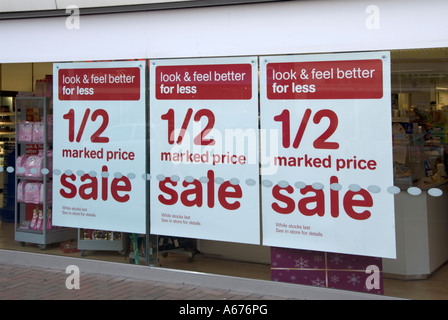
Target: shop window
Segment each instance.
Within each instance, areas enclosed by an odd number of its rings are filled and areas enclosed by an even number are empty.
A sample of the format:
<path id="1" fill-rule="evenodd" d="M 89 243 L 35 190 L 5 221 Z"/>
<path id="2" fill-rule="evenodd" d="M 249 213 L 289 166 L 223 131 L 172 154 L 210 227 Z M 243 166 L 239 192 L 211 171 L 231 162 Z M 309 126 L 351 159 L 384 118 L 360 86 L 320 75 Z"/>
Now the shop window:
<path id="1" fill-rule="evenodd" d="M 392 122 L 394 148 L 394 184 L 403 189 L 411 187 L 416 187 L 422 190 L 428 190 L 447 180 L 447 175 L 448 117 L 448 49 L 397 50 L 392 52 Z"/>

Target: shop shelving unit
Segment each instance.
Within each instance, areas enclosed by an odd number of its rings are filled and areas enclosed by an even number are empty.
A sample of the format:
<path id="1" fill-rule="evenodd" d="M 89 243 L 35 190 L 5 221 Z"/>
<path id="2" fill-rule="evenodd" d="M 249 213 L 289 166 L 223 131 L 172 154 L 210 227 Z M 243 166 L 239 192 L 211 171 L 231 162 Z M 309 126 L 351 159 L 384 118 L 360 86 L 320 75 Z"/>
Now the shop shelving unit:
<path id="1" fill-rule="evenodd" d="M 86 255 L 85 250 L 113 251 L 117 251 L 121 254 L 124 254 L 125 248 L 125 234 L 121 232 L 104 231 L 96 230 L 82 229 L 78 229 L 78 248 L 81 252 L 81 257 Z"/>
<path id="2" fill-rule="evenodd" d="M 0 91 L 0 167 L 6 168 L 12 164 L 14 160 L 15 140 L 15 121 L 14 102 L 17 92 L 13 91 Z M 2 170 L 0 173 L 0 188 L 3 193 L 3 205 L 0 209 L 1 222 L 14 222 L 14 205 L 15 201 L 14 178 L 11 174 L 6 173 Z"/>
<path id="3" fill-rule="evenodd" d="M 42 178 L 25 176 L 20 176 L 16 173 L 19 168 L 16 168 L 15 181 L 15 191 L 20 181 L 37 181 L 42 183 L 43 191 L 43 200 L 41 206 L 43 215 L 42 230 L 36 230 L 28 227 L 26 213 L 27 203 L 17 201 L 16 195 L 15 216 L 15 240 L 22 245 L 26 243 L 37 244 L 42 250 L 49 244 L 75 239 L 77 235 L 76 229 L 70 228 L 61 228 L 59 227 L 48 229 L 46 221 L 49 217 L 49 211 L 51 204 L 47 203 L 47 193 L 52 191 L 47 189 L 47 185 L 52 178 L 51 171 L 47 174 L 44 173 Z M 43 168 L 48 168 L 48 163 L 47 151 L 51 144 L 48 140 L 47 129 L 47 116 L 49 113 L 49 99 L 45 97 L 16 97 L 15 106 L 16 129 L 19 121 L 26 121 L 27 113 L 28 109 L 39 110 L 37 117 L 43 117 L 43 135 L 44 137 L 43 142 L 25 141 L 18 141 L 18 136 L 15 142 L 16 150 L 15 159 L 26 152 L 28 145 L 37 145 L 43 148 Z"/>
<path id="4" fill-rule="evenodd" d="M 5 167 L 5 155 L 8 154 L 4 151 L 9 146 L 14 146 L 15 132 L 15 113 L 10 111 L 0 111 L 0 165 Z"/>

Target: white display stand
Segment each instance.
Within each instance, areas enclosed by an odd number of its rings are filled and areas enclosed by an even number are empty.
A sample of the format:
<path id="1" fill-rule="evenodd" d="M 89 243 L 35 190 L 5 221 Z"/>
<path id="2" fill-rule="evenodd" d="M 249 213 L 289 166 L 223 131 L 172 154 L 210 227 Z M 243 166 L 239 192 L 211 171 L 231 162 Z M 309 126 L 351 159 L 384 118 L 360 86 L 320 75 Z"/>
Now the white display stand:
<path id="1" fill-rule="evenodd" d="M 386 277 L 402 279 L 424 279 L 428 277 L 448 260 L 448 185 L 438 186 L 444 193 L 439 197 L 430 196 L 425 189 L 420 195 L 411 195 L 406 191 L 402 191 L 395 196 L 396 232 L 397 254 L 397 259 L 383 259 L 383 272 Z M 381 233 L 381 229 L 377 232 Z"/>

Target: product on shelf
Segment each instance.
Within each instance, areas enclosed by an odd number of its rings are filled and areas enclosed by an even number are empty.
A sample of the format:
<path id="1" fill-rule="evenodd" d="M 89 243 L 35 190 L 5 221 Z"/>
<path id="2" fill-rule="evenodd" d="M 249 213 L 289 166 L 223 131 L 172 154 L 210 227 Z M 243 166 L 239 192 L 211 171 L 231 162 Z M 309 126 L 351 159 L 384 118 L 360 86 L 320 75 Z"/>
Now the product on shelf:
<path id="1" fill-rule="evenodd" d="M 29 182 L 25 184 L 24 197 L 24 202 L 27 203 L 39 204 L 40 202 L 40 187 L 41 183 L 37 182 Z"/>
<path id="2" fill-rule="evenodd" d="M 44 142 L 44 123 L 42 122 L 35 122 L 33 123 L 32 140 L 34 142 Z"/>
<path id="3" fill-rule="evenodd" d="M 36 230 L 43 230 L 43 214 L 42 210 L 39 209 L 38 212 L 38 217 L 36 225 Z"/>
<path id="4" fill-rule="evenodd" d="M 52 213 L 51 209 L 47 209 L 47 220 L 46 229 L 49 230 L 53 229 L 52 220 Z"/>
<path id="5" fill-rule="evenodd" d="M 44 169 L 43 162 L 44 155 L 41 149 L 37 155 L 32 155 L 24 154 L 17 157 L 16 163 L 17 173 L 16 171 L 17 176 L 24 177 L 31 177 L 42 178 L 43 176 L 42 169 Z M 52 150 L 47 150 L 47 168 L 49 173 L 53 172 L 52 171 Z"/>
<path id="6" fill-rule="evenodd" d="M 37 206 L 33 209 L 33 213 L 31 221 L 30 220 L 26 220 L 22 222 L 19 228 L 22 229 L 29 229 L 42 231 L 45 222 L 44 219 L 43 210 Z M 51 230 L 57 228 L 52 225 L 52 218 L 51 209 L 47 209 L 46 230 Z"/>
<path id="7" fill-rule="evenodd" d="M 30 142 L 43 143 L 45 139 L 44 138 L 44 128 L 45 124 L 44 123 L 45 120 L 42 116 L 40 122 L 25 121 L 21 121 L 17 123 L 17 138 L 19 142 Z M 53 129 L 53 119 L 52 115 L 47 115 L 47 141 L 52 143 Z"/>
<path id="8" fill-rule="evenodd" d="M 81 229 L 80 232 L 80 239 L 85 240 L 109 240 L 114 241 L 121 240 L 121 234 L 120 232 L 108 231 L 99 230 L 85 229 Z"/>
<path id="9" fill-rule="evenodd" d="M 25 162 L 25 176 L 37 177 L 40 178 L 42 177 L 43 161 L 43 157 L 38 155 L 34 155 L 27 157 L 27 158 Z"/>
<path id="10" fill-rule="evenodd" d="M 36 80 L 35 85 L 35 89 L 34 96 L 39 97 L 51 97 L 52 95 L 53 76 L 51 75 L 46 75 L 45 78 Z"/>
<path id="11" fill-rule="evenodd" d="M 52 182 L 50 181 L 48 181 L 46 185 L 47 190 L 46 195 L 46 202 L 47 204 L 51 204 L 52 202 Z M 41 183 L 40 185 L 39 196 L 39 203 L 44 203 L 44 184 Z"/>
<path id="12" fill-rule="evenodd" d="M 30 229 L 37 229 L 37 222 L 39 215 L 38 211 L 40 210 L 37 208 L 36 207 L 33 211 L 33 216 L 31 222 L 29 226 Z"/>
<path id="13" fill-rule="evenodd" d="M 40 182 L 22 181 L 18 183 L 17 192 L 17 201 L 23 203 L 40 204 L 44 203 L 44 184 Z M 52 203 L 52 194 L 51 192 L 52 188 L 52 184 L 50 180 L 47 184 L 47 196 L 46 203 L 48 204 Z"/>
<path id="14" fill-rule="evenodd" d="M 27 182 L 26 181 L 22 181 L 18 183 L 17 192 L 17 201 L 22 203 L 25 202 L 25 186 Z"/>
<path id="15" fill-rule="evenodd" d="M 30 142 L 32 141 L 33 133 L 33 123 L 28 121 L 20 121 L 17 126 L 17 138 L 19 142 Z"/>
<path id="16" fill-rule="evenodd" d="M 51 114 L 49 115 L 47 115 L 47 142 L 51 143 L 52 142 L 53 134 L 53 115 Z M 43 116 L 41 120 L 43 124 L 44 121 Z"/>

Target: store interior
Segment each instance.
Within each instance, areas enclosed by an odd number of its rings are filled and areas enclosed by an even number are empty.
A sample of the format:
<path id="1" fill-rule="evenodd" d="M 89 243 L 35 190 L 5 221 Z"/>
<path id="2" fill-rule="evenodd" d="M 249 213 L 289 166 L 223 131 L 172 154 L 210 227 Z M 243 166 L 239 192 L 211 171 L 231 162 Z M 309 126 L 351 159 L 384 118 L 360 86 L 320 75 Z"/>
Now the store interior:
<path id="1" fill-rule="evenodd" d="M 394 182 L 404 193 L 410 187 L 415 187 L 424 192 L 436 188 L 445 192 L 438 201 L 448 203 L 447 187 L 448 133 L 448 48 L 435 49 L 392 50 L 392 126 L 394 134 Z M 0 167 L 5 168 L 0 174 L 0 202 L 3 206 L 0 210 L 0 249 L 100 260 L 121 263 L 145 263 L 145 257 L 136 258 L 134 247 L 142 250 L 146 240 L 133 239 L 128 234 L 87 230 L 70 230 L 69 238 L 43 245 L 37 245 L 26 240 L 17 240 L 17 234 L 20 227 L 14 219 L 14 208 L 17 204 L 14 174 L 7 173 L 6 168 L 15 164 L 16 141 L 17 135 L 15 101 L 18 97 L 46 97 L 51 80 L 53 62 L 40 63 L 0 64 Z M 178 244 L 170 242 L 158 242 L 170 250 L 160 250 L 154 264 L 161 267 L 266 280 L 271 280 L 270 249 L 266 247 L 198 240 L 192 240 L 193 244 L 177 248 Z M 428 199 L 427 211 L 437 206 L 442 212 L 434 219 L 439 228 L 435 233 L 428 227 L 428 243 L 416 257 L 419 261 L 426 253 L 432 264 L 428 272 L 396 275 L 384 271 L 383 278 L 384 295 L 412 299 L 448 299 L 448 218 L 447 205 L 433 205 Z M 29 218 L 37 206 L 24 208 Z M 28 111 L 20 116 L 22 120 L 34 116 Z M 96 246 L 91 240 L 107 242 L 106 246 Z M 397 231 L 397 237 L 406 237 L 406 230 Z M 51 114 L 51 99 L 48 99 L 48 113 Z M 403 248 L 410 245 L 405 238 L 402 242 Z M 405 217 L 402 225 L 405 230 L 408 224 Z M 390 262 L 384 262 L 389 270 L 400 267 L 389 267 Z M 411 269 L 406 263 L 411 263 L 408 258 L 403 268 Z M 52 210 L 41 205 L 40 210 Z M 416 219 L 413 223 L 426 223 Z"/>

